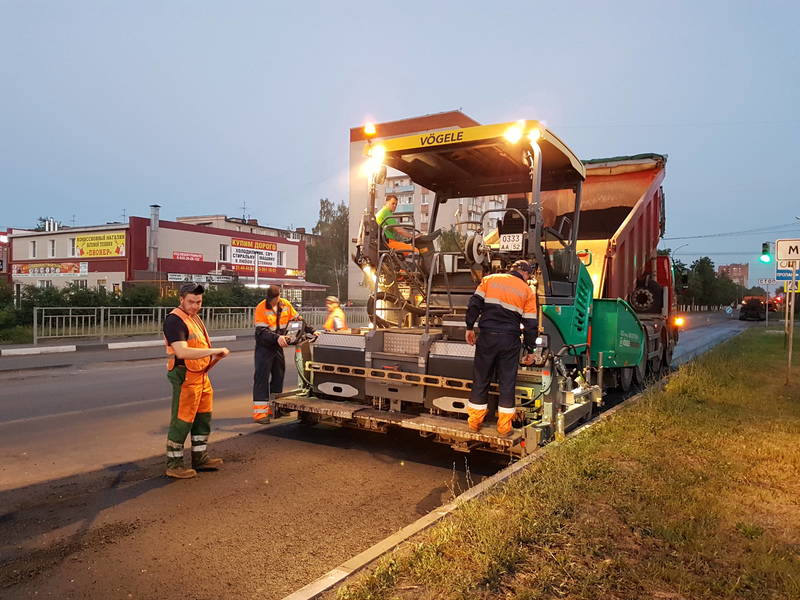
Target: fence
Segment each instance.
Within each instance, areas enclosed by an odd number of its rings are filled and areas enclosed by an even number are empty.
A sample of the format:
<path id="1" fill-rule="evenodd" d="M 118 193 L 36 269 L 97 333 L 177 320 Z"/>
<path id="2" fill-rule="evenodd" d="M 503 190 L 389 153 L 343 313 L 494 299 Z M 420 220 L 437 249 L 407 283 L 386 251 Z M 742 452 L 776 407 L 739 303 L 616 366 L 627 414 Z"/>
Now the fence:
<path id="1" fill-rule="evenodd" d="M 33 330 L 33 341 L 36 345 L 41 339 L 90 337 L 99 338 L 101 342 L 107 337 L 160 333 L 165 319 L 173 307 L 38 307 L 34 309 Z M 201 311 L 201 315 L 209 331 L 248 329 L 252 328 L 254 307 L 204 307 Z M 366 327 L 369 322 L 365 307 L 346 307 L 344 309 L 349 327 Z M 315 328 L 321 328 L 327 316 L 327 310 L 323 308 L 310 308 L 300 312 L 308 324 Z"/>

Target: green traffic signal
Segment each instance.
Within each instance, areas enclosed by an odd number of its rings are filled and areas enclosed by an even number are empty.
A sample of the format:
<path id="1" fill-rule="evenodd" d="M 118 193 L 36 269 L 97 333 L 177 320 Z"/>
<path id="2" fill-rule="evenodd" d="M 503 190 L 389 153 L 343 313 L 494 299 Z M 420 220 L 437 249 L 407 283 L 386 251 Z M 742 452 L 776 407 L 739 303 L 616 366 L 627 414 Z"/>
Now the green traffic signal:
<path id="1" fill-rule="evenodd" d="M 761 263 L 768 263 L 772 262 L 771 248 L 771 244 L 768 242 L 763 242 L 762 245 L 762 249 L 760 259 Z"/>

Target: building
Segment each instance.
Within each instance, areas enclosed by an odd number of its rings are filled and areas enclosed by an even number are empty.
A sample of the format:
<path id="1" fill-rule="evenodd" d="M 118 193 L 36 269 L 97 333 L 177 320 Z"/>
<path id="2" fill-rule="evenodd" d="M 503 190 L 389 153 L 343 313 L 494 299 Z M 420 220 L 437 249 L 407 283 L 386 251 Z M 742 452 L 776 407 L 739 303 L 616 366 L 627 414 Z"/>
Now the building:
<path id="1" fill-rule="evenodd" d="M 262 225 L 258 223 L 257 219 L 248 219 L 229 217 L 222 215 L 203 215 L 197 216 L 177 217 L 176 222 L 233 230 L 240 232 L 246 232 L 287 239 L 293 241 L 304 241 L 307 245 L 312 244 L 320 237 L 315 234 L 306 232 L 305 228 L 285 229 Z"/>
<path id="2" fill-rule="evenodd" d="M 735 283 L 746 288 L 748 287 L 749 273 L 749 264 L 730 264 L 728 265 L 722 265 L 718 266 L 717 273 L 719 275 L 725 275 Z"/>
<path id="3" fill-rule="evenodd" d="M 11 231 L 0 230 L 0 281 L 5 282 L 10 282 L 9 273 L 10 273 L 9 260 L 9 254 L 10 250 L 9 243 L 9 236 Z"/>
<path id="4" fill-rule="evenodd" d="M 423 232 L 428 232 L 430 224 L 433 192 L 413 183 L 407 175 L 386 176 L 384 184 L 378 187 L 376 195 L 376 206 L 380 206 L 385 200 L 386 195 L 394 194 L 398 199 L 397 215 L 413 215 L 414 227 Z M 506 196 L 499 195 L 473 198 L 455 198 L 440 206 L 435 226 L 444 230 L 454 228 L 461 233 L 480 228 L 478 224 L 485 210 L 505 208 Z M 499 213 L 491 218 L 487 215 L 487 227 L 491 227 L 500 215 Z"/>
<path id="5" fill-rule="evenodd" d="M 18 294 L 24 285 L 65 287 L 70 284 L 118 292 L 126 285 L 149 283 L 165 288 L 174 288 L 186 281 L 213 283 L 230 283 L 235 281 L 256 286 L 279 285 L 290 300 L 299 301 L 303 291 L 322 291 L 326 287 L 305 281 L 306 241 L 231 229 L 161 220 L 158 205 L 152 205 L 150 218 L 130 217 L 127 223 L 109 223 L 97 226 L 64 228 L 43 232 L 15 231 L 10 237 L 11 280 Z"/>
<path id="6" fill-rule="evenodd" d="M 433 202 L 433 193 L 411 182 L 409 177 L 395 171 L 388 175 L 384 183 L 376 189 L 376 210 L 382 204 L 387 193 L 393 193 L 398 196 L 398 214 L 413 214 L 416 228 L 424 232 L 429 229 Z M 366 160 L 364 152 L 368 140 L 361 125 L 350 129 L 349 166 L 349 205 L 350 211 L 349 238 L 357 239 L 362 216 L 367 208 L 369 200 L 368 183 L 362 168 Z M 373 139 L 378 140 L 456 128 L 476 126 L 481 124 L 460 111 L 450 111 L 425 116 L 375 124 L 376 133 Z M 462 223 L 458 228 L 462 233 L 469 229 L 478 228 L 477 224 L 463 223 L 469 221 L 479 221 L 484 210 L 505 207 L 505 196 L 453 199 L 440 206 L 436 224 L 437 228 L 447 229 L 457 223 Z M 349 297 L 353 300 L 365 300 L 369 294 L 369 288 L 364 285 L 363 274 L 354 263 L 349 268 Z M 486 226 L 490 227 L 494 224 L 489 222 Z"/>

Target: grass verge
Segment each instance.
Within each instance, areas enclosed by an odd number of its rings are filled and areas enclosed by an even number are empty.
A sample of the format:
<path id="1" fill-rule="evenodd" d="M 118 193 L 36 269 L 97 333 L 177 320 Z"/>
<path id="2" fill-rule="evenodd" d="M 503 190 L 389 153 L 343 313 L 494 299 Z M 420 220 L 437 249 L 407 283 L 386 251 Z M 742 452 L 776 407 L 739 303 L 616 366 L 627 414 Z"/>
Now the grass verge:
<path id="1" fill-rule="evenodd" d="M 339 600 L 458 598 L 682 599 L 741 598 L 800 598 L 800 385 L 783 386 L 785 361 L 782 338 L 751 329 L 677 372 L 663 391 L 651 391 L 606 422 L 561 445 L 525 471 L 480 500 L 467 503 L 435 527 L 384 559 L 372 570 L 335 592 Z"/>
<path id="2" fill-rule="evenodd" d="M 33 339 L 32 326 L 18 326 L 20 325 L 9 328 L 0 329 L 0 344 L 21 344 L 32 343 Z"/>

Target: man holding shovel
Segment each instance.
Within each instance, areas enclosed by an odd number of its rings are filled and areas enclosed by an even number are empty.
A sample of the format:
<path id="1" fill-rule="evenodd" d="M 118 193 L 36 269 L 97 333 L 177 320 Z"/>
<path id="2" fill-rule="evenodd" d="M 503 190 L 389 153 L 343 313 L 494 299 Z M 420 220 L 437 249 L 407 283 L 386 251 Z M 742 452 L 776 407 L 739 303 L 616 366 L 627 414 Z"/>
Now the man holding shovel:
<path id="1" fill-rule="evenodd" d="M 167 455 L 166 476 L 183 479 L 195 477 L 198 470 L 217 470 L 223 463 L 223 459 L 208 457 L 207 443 L 210 432 L 213 392 L 208 373 L 213 366 L 231 352 L 226 348 L 212 348 L 206 328 L 198 313 L 202 306 L 203 285 L 188 283 L 180 287 L 180 305 L 166 317 L 163 328 L 168 359 L 167 368 L 167 377 L 172 386 L 172 412 L 167 441 Z M 185 439 L 191 431 L 192 468 L 186 468 L 183 463 Z"/>

